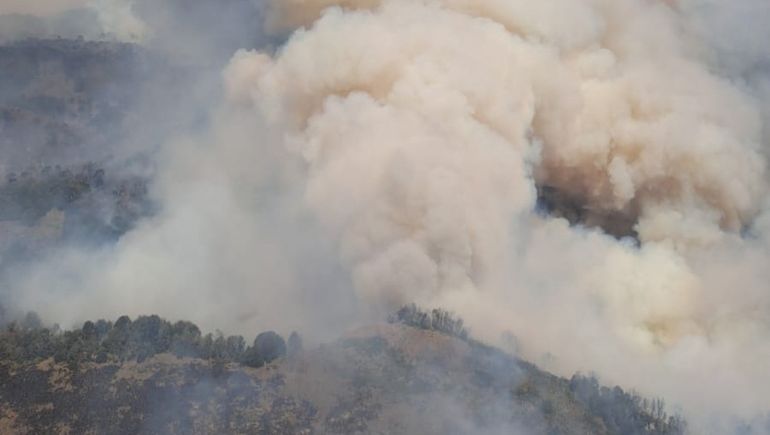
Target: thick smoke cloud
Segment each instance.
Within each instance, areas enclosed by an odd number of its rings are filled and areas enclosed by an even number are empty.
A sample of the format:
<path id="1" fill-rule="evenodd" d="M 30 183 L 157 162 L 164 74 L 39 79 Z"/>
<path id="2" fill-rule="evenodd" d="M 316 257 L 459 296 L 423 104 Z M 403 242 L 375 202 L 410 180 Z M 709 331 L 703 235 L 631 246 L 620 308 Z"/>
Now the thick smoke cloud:
<path id="1" fill-rule="evenodd" d="M 453 309 L 466 319 L 476 334 L 492 341 L 515 334 L 522 355 L 562 374 L 595 371 L 609 382 L 667 398 L 691 420 L 696 433 L 726 433 L 733 417 L 749 419 L 769 411 L 770 307 L 769 277 L 770 217 L 766 166 L 768 113 L 762 100 L 770 88 L 766 67 L 770 53 L 754 42 L 765 29 L 761 1 L 552 0 L 539 2 L 490 0 L 291 0 L 270 2 L 263 25 L 278 36 L 296 30 L 279 50 L 239 51 L 223 72 L 224 96 L 206 125 L 164 145 L 153 195 L 164 209 L 111 247 L 97 253 L 71 250 L 27 271 L 12 285 L 16 306 L 41 309 L 43 316 L 67 322 L 89 317 L 152 312 L 195 320 L 207 328 L 310 328 L 327 334 L 410 301 Z M 639 244 L 535 213 L 538 186 L 553 188 L 573 199 L 599 222 L 619 215 L 634 222 Z M 182 12 L 172 6 L 140 2 L 135 10 L 168 50 L 219 57 L 221 53 L 193 38 L 164 39 L 161 35 L 185 34 L 191 27 L 152 24 L 150 10 L 159 21 Z M 228 48 L 244 34 L 218 33 Z"/>
<path id="2" fill-rule="evenodd" d="M 254 107 L 269 122 L 288 132 L 286 146 L 308 165 L 306 201 L 330 234 L 336 237 L 360 298 L 381 307 L 408 300 L 448 306 L 470 318 L 472 325 L 493 335 L 510 327 L 530 356 L 553 353 L 555 370 L 597 370 L 613 381 L 662 392 L 695 414 L 721 408 L 750 415 L 766 411 L 768 377 L 762 366 L 770 350 L 767 334 L 766 237 L 762 228 L 754 225 L 755 236 L 742 238 L 741 230 L 756 221 L 767 193 L 760 104 L 727 76 L 713 73 L 702 53 L 714 46 L 692 36 L 691 17 L 664 3 L 635 1 L 473 2 L 457 0 L 441 2 L 344 2 L 315 16 L 332 2 L 281 2 L 272 22 L 312 27 L 293 36 L 277 57 L 245 52 L 235 57 L 226 75 L 231 100 Z M 642 247 L 532 216 L 535 184 L 554 187 L 577 199 L 594 214 L 620 213 L 634 218 Z"/>

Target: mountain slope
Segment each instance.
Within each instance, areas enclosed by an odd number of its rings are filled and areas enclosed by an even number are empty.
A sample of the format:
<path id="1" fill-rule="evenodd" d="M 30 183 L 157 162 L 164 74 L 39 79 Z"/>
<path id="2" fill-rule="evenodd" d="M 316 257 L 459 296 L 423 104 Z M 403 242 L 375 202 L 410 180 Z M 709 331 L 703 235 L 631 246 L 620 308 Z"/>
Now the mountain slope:
<path id="1" fill-rule="evenodd" d="M 180 434 L 185 433 L 418 433 L 422 434 L 509 433 L 543 434 L 680 433 L 683 422 L 650 411 L 656 411 L 618 389 L 604 392 L 617 395 L 610 402 L 618 410 L 599 409 L 601 390 L 594 380 L 578 377 L 569 380 L 553 376 L 487 345 L 434 331 L 397 324 L 388 324 L 359 329 L 332 343 L 304 351 L 290 347 L 289 356 L 255 369 L 221 357 L 207 358 L 179 357 L 166 352 L 123 361 L 107 358 L 107 362 L 86 361 L 75 364 L 54 357 L 34 360 L 14 359 L 6 354 L 0 365 L 0 433 L 88 433 L 111 434 L 156 433 Z"/>

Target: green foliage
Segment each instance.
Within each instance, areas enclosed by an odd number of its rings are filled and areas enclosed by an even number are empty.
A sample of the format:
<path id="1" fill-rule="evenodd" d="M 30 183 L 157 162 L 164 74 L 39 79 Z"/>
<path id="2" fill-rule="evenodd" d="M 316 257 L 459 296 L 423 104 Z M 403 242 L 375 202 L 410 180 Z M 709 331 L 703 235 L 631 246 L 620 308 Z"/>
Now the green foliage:
<path id="1" fill-rule="evenodd" d="M 414 304 L 404 306 L 388 318 L 389 323 L 398 323 L 425 330 L 431 330 L 443 333 L 466 340 L 468 339 L 468 332 L 464 327 L 463 320 L 454 316 L 452 313 L 441 309 L 434 309 L 428 312 L 422 310 Z"/>

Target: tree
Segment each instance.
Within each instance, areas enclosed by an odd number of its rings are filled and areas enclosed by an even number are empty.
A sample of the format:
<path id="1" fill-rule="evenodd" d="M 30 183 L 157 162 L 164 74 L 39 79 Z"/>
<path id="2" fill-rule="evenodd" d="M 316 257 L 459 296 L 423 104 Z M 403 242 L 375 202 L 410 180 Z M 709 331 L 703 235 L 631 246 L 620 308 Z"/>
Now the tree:
<path id="1" fill-rule="evenodd" d="M 29 311 L 26 315 L 22 323 L 23 328 L 26 330 L 33 330 L 40 329 L 44 326 L 38 314 L 33 311 Z"/>
<path id="2" fill-rule="evenodd" d="M 243 357 L 242 364 L 253 367 L 260 367 L 275 360 L 286 356 L 286 344 L 283 338 L 272 330 L 258 335 L 254 342 L 253 346 L 246 350 Z"/>
<path id="3" fill-rule="evenodd" d="M 91 321 L 86 321 L 81 329 L 83 338 L 87 340 L 92 340 L 98 338 L 98 332 L 95 324 Z"/>
<path id="4" fill-rule="evenodd" d="M 127 345 L 130 337 L 132 321 L 129 317 L 124 315 L 117 320 L 111 330 L 107 333 L 107 337 L 104 341 L 103 346 L 107 352 L 116 356 L 120 359 L 125 359 L 128 355 Z"/>
<path id="5" fill-rule="evenodd" d="M 178 321 L 172 326 L 171 331 L 172 339 L 171 337 L 170 351 L 174 354 L 180 357 L 191 356 L 198 356 L 200 350 L 201 332 L 199 328 L 193 323 L 185 321 Z"/>
<path id="6" fill-rule="evenodd" d="M 241 357 L 245 349 L 245 339 L 241 336 L 229 336 L 226 341 L 226 345 L 225 352 L 226 357 L 231 360 L 236 360 Z"/>
<path id="7" fill-rule="evenodd" d="M 302 340 L 299 334 L 295 331 L 290 334 L 288 341 L 288 354 L 289 358 L 295 357 L 302 352 L 303 346 Z"/>

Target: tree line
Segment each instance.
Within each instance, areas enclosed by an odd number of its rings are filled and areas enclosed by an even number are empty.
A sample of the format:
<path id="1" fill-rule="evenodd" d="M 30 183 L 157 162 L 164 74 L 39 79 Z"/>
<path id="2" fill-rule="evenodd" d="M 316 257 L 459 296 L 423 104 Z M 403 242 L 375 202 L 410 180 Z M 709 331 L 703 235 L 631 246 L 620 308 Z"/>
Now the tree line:
<path id="1" fill-rule="evenodd" d="M 420 329 L 435 331 L 465 340 L 467 340 L 469 335 L 468 331 L 464 326 L 463 320 L 452 313 L 442 309 L 438 308 L 426 311 L 413 304 L 403 306 L 388 318 L 388 322 L 392 324 L 402 324 Z"/>
<path id="2" fill-rule="evenodd" d="M 301 351 L 301 340 L 296 331 L 290 335 L 288 343 L 275 331 L 267 331 L 259 334 L 249 346 L 241 335 L 226 336 L 220 332 L 203 334 L 198 326 L 188 321 L 170 322 L 155 315 L 141 316 L 133 320 L 127 316 L 122 316 L 114 322 L 103 320 L 85 322 L 81 328 L 62 332 L 57 326 L 45 327 L 36 314 L 30 313 L 22 320 L 8 323 L 0 332 L 0 361 L 22 363 L 34 362 L 51 358 L 58 362 L 64 362 L 74 368 L 83 363 L 116 363 L 133 360 L 140 362 L 157 354 L 168 353 L 181 357 L 199 358 L 221 362 L 233 362 L 252 367 L 259 367 L 292 353 Z"/>
<path id="3" fill-rule="evenodd" d="M 592 415 L 600 416 L 610 433 L 615 433 L 631 435 L 678 435 L 686 433 L 686 422 L 680 415 L 668 415 L 665 410 L 665 402 L 661 399 L 646 399 L 635 393 L 626 392 L 618 386 L 612 388 L 601 386 L 596 377 L 592 375 L 587 376 L 580 374 L 576 374 L 571 378 L 569 386 L 572 393 L 577 400 L 585 405 Z"/>

